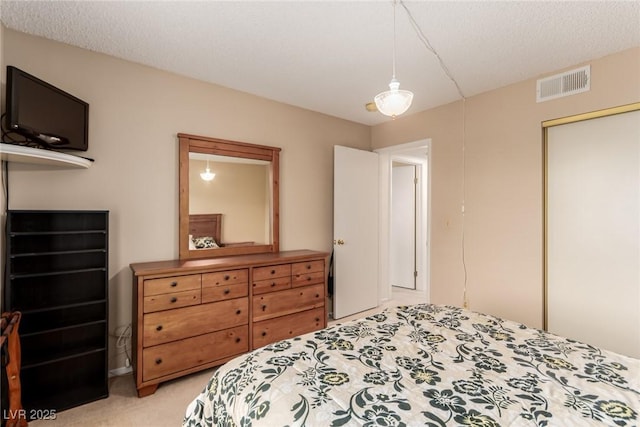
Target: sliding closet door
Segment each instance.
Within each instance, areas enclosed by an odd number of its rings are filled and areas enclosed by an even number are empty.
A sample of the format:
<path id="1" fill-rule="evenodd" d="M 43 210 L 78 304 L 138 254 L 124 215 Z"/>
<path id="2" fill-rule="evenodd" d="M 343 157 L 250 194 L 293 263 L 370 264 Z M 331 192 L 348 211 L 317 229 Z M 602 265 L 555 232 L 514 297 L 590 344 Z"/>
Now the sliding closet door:
<path id="1" fill-rule="evenodd" d="M 607 116 L 547 128 L 546 235 L 546 287 L 547 329 L 552 332 L 634 357 L 640 357 L 640 110 Z"/>

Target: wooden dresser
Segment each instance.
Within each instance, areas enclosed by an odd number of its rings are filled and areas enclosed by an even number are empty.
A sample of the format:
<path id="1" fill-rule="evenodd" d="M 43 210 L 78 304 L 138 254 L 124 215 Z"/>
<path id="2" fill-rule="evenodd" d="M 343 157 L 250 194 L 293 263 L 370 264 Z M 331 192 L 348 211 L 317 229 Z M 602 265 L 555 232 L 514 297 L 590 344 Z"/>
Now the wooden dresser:
<path id="1" fill-rule="evenodd" d="M 197 371 L 220 365 L 238 355 L 267 344 L 324 328 L 327 321 L 326 302 L 327 253 L 303 250 L 272 253 L 189 260 L 178 260 L 130 264 L 133 274 L 132 334 L 133 364 L 136 386 L 140 397 L 153 394 L 160 383 Z"/>

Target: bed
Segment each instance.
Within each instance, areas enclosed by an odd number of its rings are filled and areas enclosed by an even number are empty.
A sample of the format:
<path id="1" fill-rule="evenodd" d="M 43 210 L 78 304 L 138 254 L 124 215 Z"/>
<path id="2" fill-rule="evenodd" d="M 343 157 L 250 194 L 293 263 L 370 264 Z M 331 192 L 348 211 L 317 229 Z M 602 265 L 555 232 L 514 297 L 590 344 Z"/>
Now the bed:
<path id="1" fill-rule="evenodd" d="M 251 241 L 237 242 L 222 242 L 222 214 L 217 213 L 213 214 L 189 214 L 189 250 L 207 249 L 211 249 L 223 247 L 228 248 L 232 247 L 251 246 L 256 243 Z"/>
<path id="2" fill-rule="evenodd" d="M 190 250 L 201 249 L 210 249 L 218 247 L 221 245 L 221 232 L 222 214 L 189 214 L 189 242 Z"/>
<path id="3" fill-rule="evenodd" d="M 582 343 L 560 337 L 507 320 L 450 306 L 420 304 L 393 308 L 377 314 L 269 345 L 230 361 L 215 372 L 204 389 L 188 406 L 182 426 L 423 426 L 549 426 L 586 425 L 635 426 L 640 425 L 640 361 Z"/>

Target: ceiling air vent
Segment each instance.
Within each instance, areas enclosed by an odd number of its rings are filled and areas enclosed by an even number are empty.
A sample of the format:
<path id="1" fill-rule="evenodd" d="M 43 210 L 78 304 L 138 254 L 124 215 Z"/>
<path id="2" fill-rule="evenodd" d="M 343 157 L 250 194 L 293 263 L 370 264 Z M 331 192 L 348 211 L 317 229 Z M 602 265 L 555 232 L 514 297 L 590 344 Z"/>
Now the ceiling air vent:
<path id="1" fill-rule="evenodd" d="M 581 68 L 572 70 L 566 72 L 537 80 L 537 103 L 580 93 L 585 92 L 590 90 L 590 66 L 586 66 Z"/>

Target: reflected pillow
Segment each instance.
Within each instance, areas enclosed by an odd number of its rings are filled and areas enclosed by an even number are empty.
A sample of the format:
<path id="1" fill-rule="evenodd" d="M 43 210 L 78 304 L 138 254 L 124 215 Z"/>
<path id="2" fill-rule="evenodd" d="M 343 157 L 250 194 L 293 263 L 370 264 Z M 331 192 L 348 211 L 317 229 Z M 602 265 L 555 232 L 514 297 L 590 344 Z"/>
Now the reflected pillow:
<path id="1" fill-rule="evenodd" d="M 208 249 L 217 248 L 219 247 L 217 243 L 215 241 L 213 237 L 194 237 L 196 238 L 192 238 L 192 240 L 193 244 L 196 249 Z"/>

